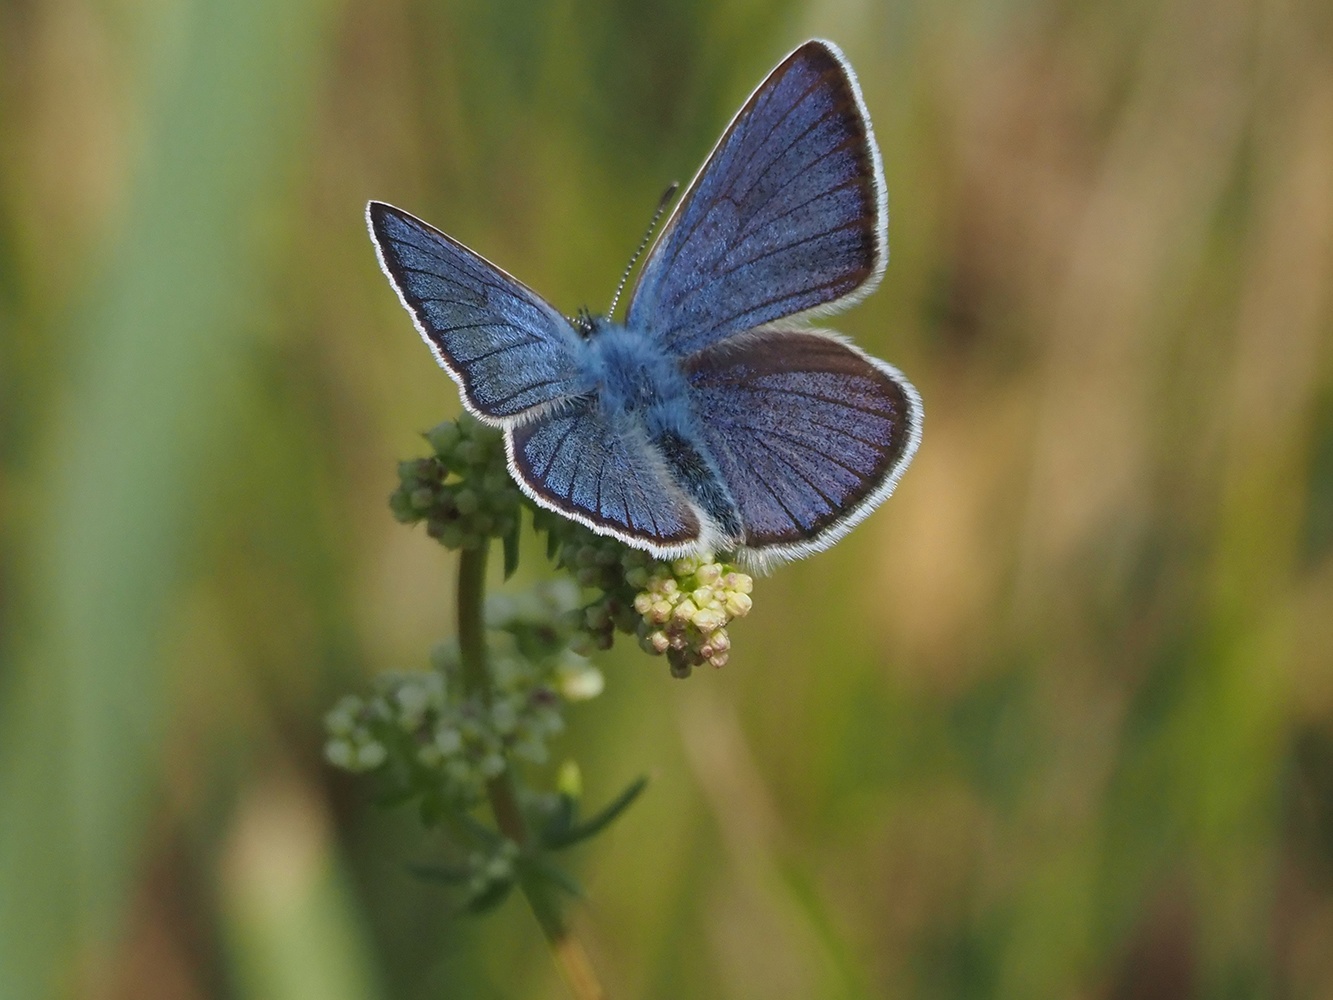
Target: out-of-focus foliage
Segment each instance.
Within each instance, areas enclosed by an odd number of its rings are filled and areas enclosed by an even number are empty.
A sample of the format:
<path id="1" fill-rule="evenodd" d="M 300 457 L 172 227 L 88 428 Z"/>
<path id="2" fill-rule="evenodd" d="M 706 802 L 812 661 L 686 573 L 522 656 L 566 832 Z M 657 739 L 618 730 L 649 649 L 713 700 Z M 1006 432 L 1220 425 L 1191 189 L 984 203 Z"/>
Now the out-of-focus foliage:
<path id="1" fill-rule="evenodd" d="M 759 582 L 755 612 L 734 630 L 730 664 L 679 683 L 627 643 L 604 660 L 608 688 L 554 750 L 578 757 L 591 801 L 603 801 L 642 771 L 656 776 L 642 800 L 575 864 L 591 896 L 580 921 L 613 995 L 652 997 L 1315 997 L 1333 992 L 1333 10 L 1324 0 L 706 3 L 175 0 L 172 4 L 23 0 L 0 6 L 0 997 L 510 997 L 559 995 L 535 925 L 518 904 L 472 923 L 407 872 L 430 851 L 411 816 L 377 810 L 360 788 L 320 762 L 321 718 L 338 694 L 385 670 L 413 667 L 451 630 L 452 557 L 387 511 L 397 461 L 458 404 L 377 269 L 360 214 L 370 196 L 399 203 L 483 252 L 566 310 L 604 307 L 663 186 L 689 178 L 735 108 L 777 58 L 810 34 L 837 40 L 858 70 L 882 148 L 890 191 L 892 259 L 881 291 L 833 325 L 908 372 L 926 400 L 925 442 L 893 500 L 838 547 Z"/>

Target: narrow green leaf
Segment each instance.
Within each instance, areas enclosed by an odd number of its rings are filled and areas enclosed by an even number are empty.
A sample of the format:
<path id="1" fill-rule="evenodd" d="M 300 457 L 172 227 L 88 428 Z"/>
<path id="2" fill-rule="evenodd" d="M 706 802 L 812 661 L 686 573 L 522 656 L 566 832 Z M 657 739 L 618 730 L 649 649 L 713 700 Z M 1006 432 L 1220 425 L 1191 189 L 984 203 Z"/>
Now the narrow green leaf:
<path id="1" fill-rule="evenodd" d="M 648 779 L 645 775 L 635 781 L 600 812 L 587 820 L 568 829 L 563 836 L 548 841 L 546 846 L 553 850 L 563 849 L 594 836 L 616 819 L 639 795 L 647 785 Z"/>
<path id="2" fill-rule="evenodd" d="M 561 794 L 556 808 L 549 817 L 541 830 L 539 839 L 543 845 L 549 848 L 562 843 L 577 820 L 577 801 L 570 796 Z"/>
<path id="3" fill-rule="evenodd" d="M 490 883 L 486 888 L 469 899 L 465 907 L 467 912 L 474 915 L 481 915 L 494 909 L 504 902 L 514 888 L 514 880 L 506 879 Z"/>

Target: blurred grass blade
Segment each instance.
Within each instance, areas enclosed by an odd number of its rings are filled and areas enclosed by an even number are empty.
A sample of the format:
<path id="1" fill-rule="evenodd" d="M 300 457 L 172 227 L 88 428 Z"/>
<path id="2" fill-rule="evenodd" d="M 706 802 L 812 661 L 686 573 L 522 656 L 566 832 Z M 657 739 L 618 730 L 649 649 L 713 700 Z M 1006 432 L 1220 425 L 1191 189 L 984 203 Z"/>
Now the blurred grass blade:
<path id="1" fill-rule="evenodd" d="M 241 995 L 264 1000 L 369 1000 L 377 995 L 368 946 L 346 878 L 336 863 L 328 819 L 311 793 L 293 779 L 270 781 L 242 806 L 223 863 L 223 904 L 229 950 Z"/>
<path id="2" fill-rule="evenodd" d="M 216 0 L 172 8 L 182 32 L 162 32 L 171 49 L 160 92 L 150 97 L 148 143 L 140 154 L 123 231 L 109 256 L 110 271 L 68 333 L 80 365 L 46 444 L 42 529 L 27 541 L 34 578 L 28 603 L 40 613 L 32 638 L 15 656 L 0 709 L 0 997 L 50 996 L 58 981 L 109 948 L 133 878 L 146 813 L 161 766 L 161 738 L 172 707 L 159 647 L 161 629 L 180 583 L 197 505 L 208 489 L 209 459 L 234 425 L 232 408 L 265 258 L 261 238 L 280 230 L 266 215 L 280 202 L 309 113 L 328 0 L 300 0 L 276 5 L 255 0 Z"/>

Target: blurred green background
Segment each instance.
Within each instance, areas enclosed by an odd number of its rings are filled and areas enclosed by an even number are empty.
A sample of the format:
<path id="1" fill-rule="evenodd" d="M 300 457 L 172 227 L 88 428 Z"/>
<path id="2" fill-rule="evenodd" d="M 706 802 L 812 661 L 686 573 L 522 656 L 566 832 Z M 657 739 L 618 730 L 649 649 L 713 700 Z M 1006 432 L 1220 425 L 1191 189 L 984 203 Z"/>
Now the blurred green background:
<path id="1" fill-rule="evenodd" d="M 913 378 L 927 405 L 923 448 L 892 501 L 835 549 L 761 580 L 728 667 L 682 682 L 628 647 L 605 658 L 608 693 L 573 712 L 560 750 L 580 760 L 594 802 L 646 771 L 651 791 L 575 864 L 591 895 L 577 922 L 614 997 L 1230 998 L 1333 997 L 1333 9 L 1325 0 L 979 0 L 462 3 L 442 0 L 5 0 L 0 3 L 0 998 L 562 997 L 533 920 L 517 900 L 481 923 L 453 918 L 451 900 L 403 870 L 430 848 L 411 817 L 374 808 L 370 788 L 321 763 L 321 714 L 377 671 L 425 666 L 429 645 L 452 632 L 450 555 L 388 516 L 396 460 L 423 452 L 418 432 L 457 412 L 458 401 L 377 269 L 361 215 L 370 196 L 398 203 L 462 239 L 570 311 L 603 307 L 665 184 L 689 178 L 741 100 L 783 54 L 811 34 L 837 40 L 859 73 L 885 158 L 893 258 L 879 293 L 833 324 Z"/>

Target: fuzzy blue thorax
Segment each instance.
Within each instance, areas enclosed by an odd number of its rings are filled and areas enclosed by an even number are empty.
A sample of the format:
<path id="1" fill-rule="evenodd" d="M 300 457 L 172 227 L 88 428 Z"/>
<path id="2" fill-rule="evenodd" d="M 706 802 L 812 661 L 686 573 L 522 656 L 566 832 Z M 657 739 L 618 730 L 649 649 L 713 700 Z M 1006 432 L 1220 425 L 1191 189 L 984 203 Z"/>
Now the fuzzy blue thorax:
<path id="1" fill-rule="evenodd" d="M 591 334 L 585 342 L 589 360 L 588 369 L 594 380 L 603 411 L 612 419 L 628 416 L 640 421 L 652 440 L 667 432 L 682 433 L 689 422 L 688 384 L 675 359 L 668 354 L 646 333 L 603 318 L 593 320 Z"/>
<path id="2" fill-rule="evenodd" d="M 592 320 L 589 335 L 584 344 L 600 407 L 611 425 L 640 427 L 685 492 L 702 508 L 720 534 L 718 542 L 725 545 L 740 540 L 742 530 L 737 505 L 722 480 L 716 462 L 699 435 L 697 415 L 693 414 L 689 383 L 677 360 L 646 332 L 599 317 Z"/>

